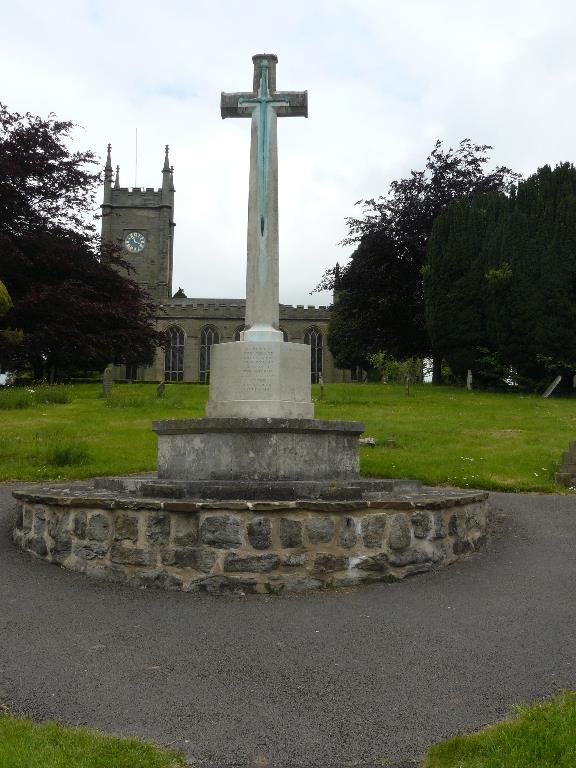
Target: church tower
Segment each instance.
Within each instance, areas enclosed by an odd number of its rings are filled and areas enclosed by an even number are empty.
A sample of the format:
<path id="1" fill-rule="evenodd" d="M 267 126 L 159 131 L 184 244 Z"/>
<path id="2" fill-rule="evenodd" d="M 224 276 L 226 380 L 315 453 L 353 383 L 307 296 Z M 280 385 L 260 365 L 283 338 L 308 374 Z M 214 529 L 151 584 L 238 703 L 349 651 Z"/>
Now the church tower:
<path id="1" fill-rule="evenodd" d="M 111 157 L 111 148 L 109 144 L 104 176 L 104 194 L 102 208 L 102 240 L 122 245 L 124 258 L 132 267 L 130 277 L 142 287 L 154 300 L 163 300 L 172 297 L 174 215 L 174 195 L 173 170 L 169 162 L 168 146 L 166 145 L 161 189 L 120 187 L 119 166 L 117 166 L 114 181 Z"/>

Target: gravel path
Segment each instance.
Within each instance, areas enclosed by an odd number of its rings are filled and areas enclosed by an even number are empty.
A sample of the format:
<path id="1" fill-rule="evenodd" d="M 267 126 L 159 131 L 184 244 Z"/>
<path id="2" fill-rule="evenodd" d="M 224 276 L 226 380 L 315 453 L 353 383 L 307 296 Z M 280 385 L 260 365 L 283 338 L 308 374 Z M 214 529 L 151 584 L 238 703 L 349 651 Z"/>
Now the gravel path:
<path id="1" fill-rule="evenodd" d="M 460 731 L 468 731 L 505 716 L 511 704 L 576 688 L 576 497 L 492 494 L 491 501 L 497 512 L 496 531 L 487 552 L 452 567 L 396 584 L 286 596 L 217 597 L 134 589 L 99 583 L 39 561 L 16 550 L 9 539 L 13 512 L 9 485 L 0 485 L 0 701 L 18 712 L 96 727 L 109 732 L 138 735 L 186 751 L 192 764 L 208 768 L 267 766 L 271 768 L 409 766 L 435 741 Z"/>

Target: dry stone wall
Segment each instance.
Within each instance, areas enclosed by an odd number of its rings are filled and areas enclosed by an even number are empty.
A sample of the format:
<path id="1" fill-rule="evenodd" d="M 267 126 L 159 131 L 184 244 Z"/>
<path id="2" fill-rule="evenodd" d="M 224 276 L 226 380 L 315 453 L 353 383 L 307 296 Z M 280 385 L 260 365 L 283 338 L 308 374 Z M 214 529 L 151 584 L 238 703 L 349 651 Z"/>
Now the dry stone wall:
<path id="1" fill-rule="evenodd" d="M 226 592 L 272 592 L 348 585 L 377 581 L 393 581 L 451 562 L 484 546 L 490 518 L 485 493 L 449 493 L 354 502 L 299 501 L 271 502 L 161 500 L 30 492 L 16 492 L 20 509 L 13 539 L 21 548 L 55 564 L 93 576 L 137 585 L 189 591 Z"/>

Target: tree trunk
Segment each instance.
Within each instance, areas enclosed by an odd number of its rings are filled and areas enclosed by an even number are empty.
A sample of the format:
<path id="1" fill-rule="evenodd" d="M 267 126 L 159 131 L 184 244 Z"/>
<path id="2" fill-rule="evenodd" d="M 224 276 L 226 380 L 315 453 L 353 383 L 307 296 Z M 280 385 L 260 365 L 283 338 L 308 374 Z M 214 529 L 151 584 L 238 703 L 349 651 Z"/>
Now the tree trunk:
<path id="1" fill-rule="evenodd" d="M 432 385 L 440 385 L 443 383 L 442 378 L 442 357 L 434 355 L 433 358 Z"/>

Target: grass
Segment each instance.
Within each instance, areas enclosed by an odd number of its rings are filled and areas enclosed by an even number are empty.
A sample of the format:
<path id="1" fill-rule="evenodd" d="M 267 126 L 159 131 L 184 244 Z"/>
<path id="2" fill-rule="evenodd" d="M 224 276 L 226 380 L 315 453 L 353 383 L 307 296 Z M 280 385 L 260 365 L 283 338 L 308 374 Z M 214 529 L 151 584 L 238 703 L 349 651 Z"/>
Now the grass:
<path id="1" fill-rule="evenodd" d="M 515 707 L 515 716 L 511 719 L 491 726 L 477 733 L 452 738 L 432 747 L 424 759 L 422 768 L 573 768 L 576 764 L 576 693 L 565 693 L 545 702 L 529 706 Z"/>
<path id="2" fill-rule="evenodd" d="M 37 724 L 28 719 L 19 718 L 3 713 L 0 717 L 0 765 L 5 768 L 89 768 L 181 768 L 187 764 L 179 753 L 164 750 L 136 739 L 127 739 L 102 735 L 88 729 L 65 727 L 52 722 Z"/>
<path id="3" fill-rule="evenodd" d="M 324 400 L 319 403 L 319 387 L 313 387 L 317 419 L 362 420 L 366 426 L 365 435 L 377 438 L 376 447 L 361 447 L 361 473 L 369 476 L 418 478 L 428 484 L 519 491 L 559 491 L 552 477 L 570 440 L 576 438 L 576 399 L 486 393 L 426 385 L 415 387 L 411 396 L 406 396 L 402 386 L 374 384 L 333 384 L 324 386 Z M 2 399 L 16 397 L 17 390 L 0 390 L 0 480 L 51 480 L 152 471 L 156 465 L 156 438 L 150 427 L 153 419 L 201 418 L 209 391 L 206 386 L 187 384 L 167 385 L 163 398 L 156 397 L 155 384 L 116 386 L 109 400 L 102 397 L 101 385 L 85 384 L 72 387 L 55 387 L 56 395 L 65 390 L 66 403 L 47 402 L 49 394 L 36 397 L 26 408 L 5 410 Z"/>

